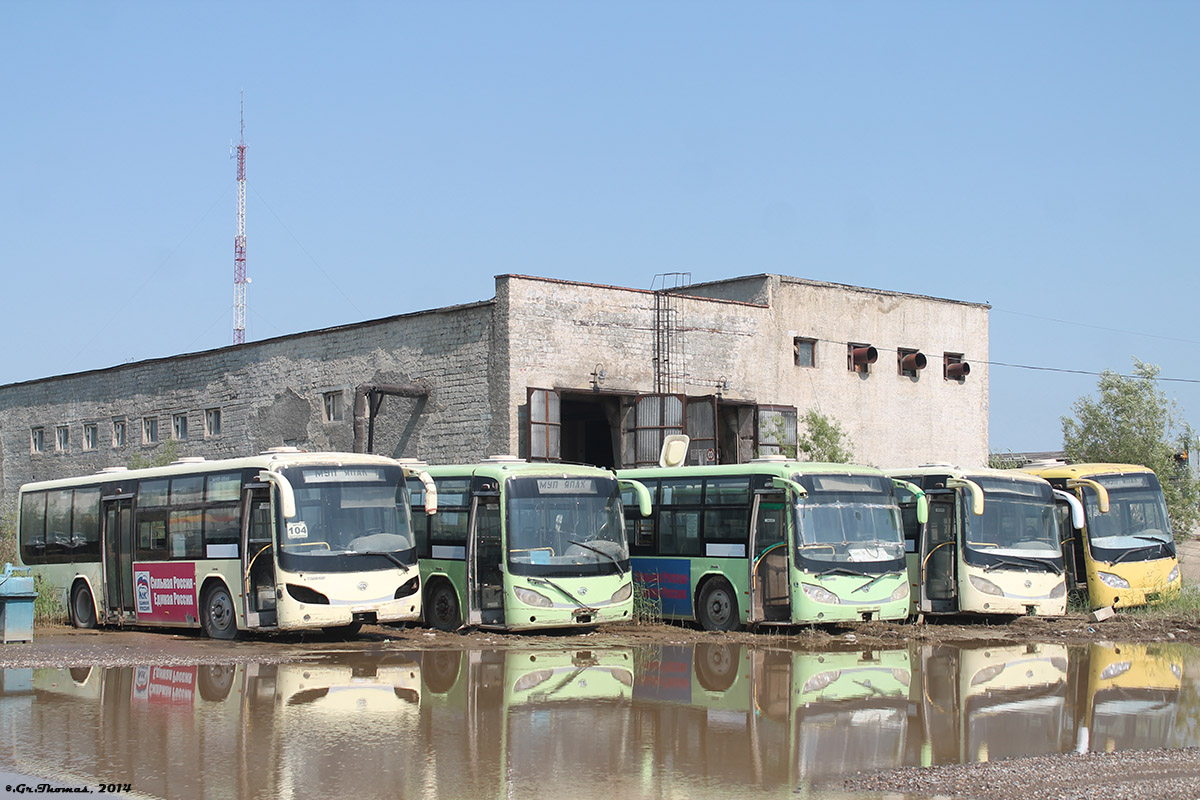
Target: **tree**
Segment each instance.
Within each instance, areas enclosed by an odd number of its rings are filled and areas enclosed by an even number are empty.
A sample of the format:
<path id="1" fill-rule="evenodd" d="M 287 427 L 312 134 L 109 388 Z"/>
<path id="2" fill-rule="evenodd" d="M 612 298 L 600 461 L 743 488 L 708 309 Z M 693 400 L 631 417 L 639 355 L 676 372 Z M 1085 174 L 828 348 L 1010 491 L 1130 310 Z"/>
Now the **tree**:
<path id="1" fill-rule="evenodd" d="M 1069 462 L 1109 462 L 1139 464 L 1154 470 L 1162 486 L 1173 528 L 1177 535 L 1188 535 L 1200 519 L 1200 484 L 1186 467 L 1180 468 L 1175 457 L 1177 451 L 1185 448 L 1192 429 L 1180 419 L 1176 404 L 1159 389 L 1157 379 L 1159 368 L 1134 358 L 1134 376 L 1128 377 L 1106 370 L 1101 375 L 1098 384 L 1099 397 L 1082 396 L 1071 406 L 1075 417 L 1061 417 L 1065 454 Z"/>
<path id="2" fill-rule="evenodd" d="M 797 447 L 802 458 L 809 461 L 841 463 L 852 463 L 854 459 L 852 443 L 837 421 L 825 416 L 815 409 L 811 409 L 800 419 L 808 430 L 798 438 Z"/>

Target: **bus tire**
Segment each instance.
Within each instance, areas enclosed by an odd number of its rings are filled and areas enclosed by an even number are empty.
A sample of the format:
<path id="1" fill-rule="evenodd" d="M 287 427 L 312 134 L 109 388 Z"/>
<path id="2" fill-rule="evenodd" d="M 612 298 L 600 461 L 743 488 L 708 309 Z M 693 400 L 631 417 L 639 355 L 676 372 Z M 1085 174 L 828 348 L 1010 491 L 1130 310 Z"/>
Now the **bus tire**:
<path id="1" fill-rule="evenodd" d="M 741 658 L 741 650 L 740 645 L 723 642 L 703 642 L 696 645 L 694 652 L 694 670 L 698 681 L 705 690 L 713 692 L 725 692 L 732 686 L 737 676 Z"/>
<path id="2" fill-rule="evenodd" d="M 736 629 L 740 623 L 736 596 L 728 581 L 722 578 L 712 578 L 704 583 L 697 602 L 696 617 L 703 629 L 709 631 L 730 631 Z"/>
<path id="3" fill-rule="evenodd" d="M 234 682 L 236 670 L 234 665 L 228 664 L 224 665 L 200 665 L 197 674 L 197 683 L 201 699 L 208 701 L 224 701 L 228 696 Z"/>
<path id="4" fill-rule="evenodd" d="M 84 629 L 96 628 L 97 621 L 94 602 L 89 588 L 83 581 L 79 581 L 73 586 L 71 594 L 71 617 L 74 627 Z"/>
<path id="5" fill-rule="evenodd" d="M 456 591 L 451 583 L 445 580 L 438 580 L 428 589 L 424 607 L 424 613 L 426 624 L 439 630 L 446 631 L 454 631 L 461 627 L 462 623 L 461 610 Z"/>
<path id="6" fill-rule="evenodd" d="M 200 611 L 202 628 L 208 637 L 213 639 L 230 640 L 235 639 L 238 633 L 235 607 L 229 590 L 220 582 L 214 584 L 204 592 Z"/>

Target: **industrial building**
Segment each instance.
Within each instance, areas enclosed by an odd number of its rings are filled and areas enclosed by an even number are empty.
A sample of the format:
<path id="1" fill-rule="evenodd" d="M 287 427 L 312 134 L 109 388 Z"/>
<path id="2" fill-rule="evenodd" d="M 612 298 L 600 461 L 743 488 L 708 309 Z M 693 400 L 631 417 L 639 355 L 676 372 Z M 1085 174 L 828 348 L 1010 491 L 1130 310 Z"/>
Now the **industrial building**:
<path id="1" fill-rule="evenodd" d="M 682 432 L 692 437 L 690 462 L 739 463 L 761 454 L 795 451 L 798 417 L 815 408 L 846 430 L 858 461 L 888 468 L 939 460 L 971 465 L 986 464 L 988 431 L 988 305 L 762 274 L 691 285 L 684 275 L 664 275 L 648 290 L 512 275 L 497 276 L 492 299 L 0 387 L 0 490 L 9 509 L 20 484 L 152 459 L 170 446 L 179 456 L 229 457 L 287 444 L 311 450 L 358 450 L 451 464 L 509 452 L 528 459 L 584 462 L 610 467 L 655 464 L 663 435 Z"/>

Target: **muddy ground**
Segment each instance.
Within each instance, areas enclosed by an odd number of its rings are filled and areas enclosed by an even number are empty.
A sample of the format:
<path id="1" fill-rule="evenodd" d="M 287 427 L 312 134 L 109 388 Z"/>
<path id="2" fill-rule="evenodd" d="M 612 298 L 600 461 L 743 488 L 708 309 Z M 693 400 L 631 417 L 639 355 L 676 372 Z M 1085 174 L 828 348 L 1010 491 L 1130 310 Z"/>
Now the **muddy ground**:
<path id="1" fill-rule="evenodd" d="M 381 655 L 394 651 L 483 648 L 587 648 L 724 642 L 805 650 L 900 648 L 913 641 L 925 643 L 1018 644 L 1028 642 L 1086 643 L 1099 640 L 1123 642 L 1176 642 L 1200 645 L 1200 621 L 1119 615 L 1103 622 L 1092 622 L 1083 614 L 1057 619 L 1022 617 L 1003 624 L 979 620 L 938 620 L 919 624 L 861 623 L 842 627 L 777 629 L 760 632 L 709 633 L 684 625 L 625 625 L 584 633 L 510 634 L 482 631 L 450 633 L 417 627 L 397 628 L 369 625 L 356 637 L 346 639 L 317 634 L 258 635 L 234 642 L 211 641 L 196 632 L 133 630 L 77 630 L 63 626 L 37 627 L 33 642 L 0 644 L 0 668 L 254 663 L 275 663 L 342 653 Z M 1110 754 L 1055 755 L 924 768 L 913 767 L 856 776 L 821 788 L 843 795 L 870 797 L 882 793 L 992 800 L 996 798 L 1094 798 L 1105 800 L 1200 797 L 1200 749 L 1185 748 L 1167 751 L 1128 751 Z"/>
<path id="2" fill-rule="evenodd" d="M 1085 643 L 1095 641 L 1200 643 L 1200 621 L 1119 615 L 1103 622 L 1092 622 L 1083 614 L 1059 618 L 1022 617 L 999 625 L 995 621 L 943 619 L 916 624 L 870 622 L 834 627 L 769 628 L 759 632 L 709 632 L 678 624 L 620 625 L 586 632 L 506 633 L 479 630 L 451 633 L 418 627 L 365 626 L 358 636 L 347 638 L 318 634 L 259 634 L 234 642 L 209 641 L 196 631 L 106 630 L 78 630 L 64 626 L 37 627 L 32 643 L 11 643 L 0 646 L 0 667 L 124 666 L 151 663 L 264 663 L 294 660 L 311 653 L 338 651 L 376 652 L 389 649 L 560 648 L 635 646 L 724 642 L 807 650 L 900 648 L 912 641 L 927 643 L 1019 644 L 1029 642 Z"/>

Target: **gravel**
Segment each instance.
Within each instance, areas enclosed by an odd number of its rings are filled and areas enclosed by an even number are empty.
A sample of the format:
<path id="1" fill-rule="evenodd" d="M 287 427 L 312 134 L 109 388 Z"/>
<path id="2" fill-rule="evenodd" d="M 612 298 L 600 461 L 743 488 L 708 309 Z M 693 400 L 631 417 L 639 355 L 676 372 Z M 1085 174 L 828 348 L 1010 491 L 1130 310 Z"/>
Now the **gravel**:
<path id="1" fill-rule="evenodd" d="M 1106 753 L 1064 754 L 1019 758 L 993 762 L 903 768 L 845 779 L 828 787 L 857 792 L 898 792 L 926 796 L 947 796 L 980 800 L 1085 800 L 1167 800 L 1200 798 L 1200 748 L 1134 750 Z"/>

